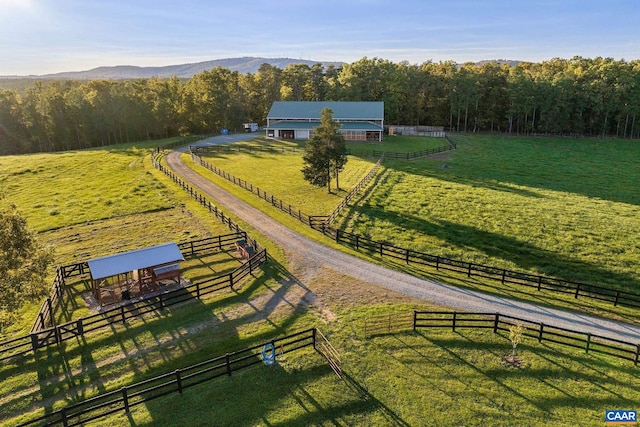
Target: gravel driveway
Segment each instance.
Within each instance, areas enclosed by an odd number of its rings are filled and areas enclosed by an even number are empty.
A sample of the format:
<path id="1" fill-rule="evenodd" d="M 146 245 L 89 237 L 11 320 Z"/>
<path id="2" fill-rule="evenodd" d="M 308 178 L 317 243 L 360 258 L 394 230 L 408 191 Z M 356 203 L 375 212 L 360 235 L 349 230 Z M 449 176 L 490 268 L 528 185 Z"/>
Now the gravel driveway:
<path id="1" fill-rule="evenodd" d="M 408 296 L 425 300 L 460 311 L 487 312 L 496 312 L 550 325 L 599 335 L 634 343 L 640 343 L 640 326 L 632 325 L 573 312 L 569 312 L 455 287 L 412 276 L 407 274 L 385 268 L 323 245 L 295 232 L 200 176 L 185 166 L 180 159 L 180 152 L 172 152 L 165 159 L 172 169 L 204 194 L 214 200 L 217 206 L 229 213 L 231 212 L 258 230 L 283 249 L 290 261 L 307 263 L 301 268 L 310 269 L 328 268 L 367 283 L 377 285 Z M 231 142 L 230 135 L 210 139 L 197 145 L 208 145 Z M 240 134 L 241 140 L 246 139 L 247 135 Z"/>

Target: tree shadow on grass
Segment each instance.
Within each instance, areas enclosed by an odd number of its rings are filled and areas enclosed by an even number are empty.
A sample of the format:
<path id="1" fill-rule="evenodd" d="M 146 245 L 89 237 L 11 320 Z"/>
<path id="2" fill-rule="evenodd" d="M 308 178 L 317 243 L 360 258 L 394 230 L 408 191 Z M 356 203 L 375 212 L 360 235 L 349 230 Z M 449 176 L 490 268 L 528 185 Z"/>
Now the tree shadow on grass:
<path id="1" fill-rule="evenodd" d="M 449 163 L 431 159 L 417 165 L 407 162 L 390 162 L 394 169 L 416 175 L 426 176 L 459 184 L 510 191 L 511 186 L 497 183 L 510 183 L 515 186 L 578 194 L 588 197 L 637 205 L 639 200 L 637 189 L 639 182 L 636 167 L 639 152 L 635 143 L 630 141 L 579 141 L 567 140 L 561 143 L 551 139 L 523 140 L 514 139 L 506 142 L 494 140 L 481 147 L 477 155 L 475 150 L 479 145 L 468 143 L 459 144 L 458 149 L 452 152 L 453 160 Z M 443 163 L 447 163 L 447 168 L 442 167 Z"/>
<path id="2" fill-rule="evenodd" d="M 621 383 L 620 379 L 603 373 L 602 369 L 612 370 L 610 362 L 595 359 L 587 354 L 580 355 L 564 353 L 559 349 L 545 344 L 533 345 L 520 345 L 518 349 L 519 355 L 528 352 L 545 362 L 541 367 L 537 362 L 536 367 L 528 366 L 517 369 L 500 367 L 478 368 L 474 363 L 467 361 L 461 352 L 467 349 L 491 351 L 494 355 L 508 352 L 511 346 L 509 340 L 504 336 L 505 344 L 478 341 L 474 340 L 464 333 L 456 332 L 457 338 L 438 338 L 428 337 L 425 333 L 419 332 L 424 338 L 487 377 L 524 398 L 542 411 L 550 411 L 558 407 L 575 407 L 591 408 L 598 406 L 633 404 L 632 399 L 625 397 L 624 388 L 634 390 L 634 385 Z M 525 380 L 534 380 L 554 391 L 530 397 L 526 397 L 511 387 L 505 386 L 506 381 L 519 378 Z M 616 371 L 633 377 L 637 376 L 637 368 L 631 366 L 627 367 L 615 367 Z M 563 380 L 572 381 L 583 385 L 573 390 L 563 385 Z M 588 396 L 578 395 L 587 387 L 597 391 L 595 396 L 590 391 Z M 576 369 L 569 368 L 568 364 L 576 364 Z M 562 396 L 542 397 L 556 393 Z"/>
<path id="3" fill-rule="evenodd" d="M 525 241 L 465 225 L 443 220 L 433 222 L 408 214 L 386 210 L 374 207 L 367 207 L 362 212 L 377 220 L 399 224 L 405 230 L 432 236 L 463 250 L 482 253 L 487 257 L 499 259 L 514 263 L 522 270 L 570 281 L 575 281 L 597 285 L 612 284 L 618 289 L 625 290 L 632 292 L 640 287 L 640 281 L 631 275 L 612 271 L 554 252 L 543 250 Z"/>

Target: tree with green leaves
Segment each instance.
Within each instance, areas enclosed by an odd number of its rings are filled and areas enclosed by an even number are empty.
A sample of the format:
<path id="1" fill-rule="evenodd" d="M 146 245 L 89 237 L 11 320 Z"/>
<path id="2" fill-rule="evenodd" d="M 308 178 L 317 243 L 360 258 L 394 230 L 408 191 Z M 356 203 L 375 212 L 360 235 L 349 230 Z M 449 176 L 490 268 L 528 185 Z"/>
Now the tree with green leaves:
<path id="1" fill-rule="evenodd" d="M 322 186 L 326 185 L 329 193 L 331 192 L 331 174 L 336 178 L 336 188 L 339 189 L 339 172 L 342 171 L 347 161 L 345 140 L 339 130 L 341 125 L 333 120 L 333 111 L 328 108 L 324 108 L 321 112 L 321 116 L 320 125 L 314 128 L 314 134 L 310 140 L 306 143 L 306 150 L 303 159 L 305 165 L 302 170 L 305 179 L 313 185 Z"/>
<path id="2" fill-rule="evenodd" d="M 45 281 L 47 270 L 53 259 L 53 249 L 41 246 L 33 232 L 27 228 L 26 220 L 19 213 L 13 204 L 5 205 L 0 208 L 0 277 L 3 277 L 0 281 L 0 330 L 14 318 L 15 314 L 24 304 L 33 302 L 47 294 L 49 288 Z"/>

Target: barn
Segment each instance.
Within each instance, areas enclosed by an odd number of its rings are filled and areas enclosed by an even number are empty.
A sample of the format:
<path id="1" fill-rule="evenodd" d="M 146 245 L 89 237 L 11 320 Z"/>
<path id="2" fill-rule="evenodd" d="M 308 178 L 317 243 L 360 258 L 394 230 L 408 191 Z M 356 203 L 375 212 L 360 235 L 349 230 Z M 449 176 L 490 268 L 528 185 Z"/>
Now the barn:
<path id="1" fill-rule="evenodd" d="M 314 133 L 313 128 L 320 125 L 321 111 L 325 108 L 330 108 L 333 112 L 333 119 L 341 124 L 340 131 L 346 140 L 353 141 L 382 141 L 384 121 L 384 102 L 350 102 L 328 101 L 275 101 L 272 106 L 267 116 L 266 136 L 281 139 L 310 139 Z"/>

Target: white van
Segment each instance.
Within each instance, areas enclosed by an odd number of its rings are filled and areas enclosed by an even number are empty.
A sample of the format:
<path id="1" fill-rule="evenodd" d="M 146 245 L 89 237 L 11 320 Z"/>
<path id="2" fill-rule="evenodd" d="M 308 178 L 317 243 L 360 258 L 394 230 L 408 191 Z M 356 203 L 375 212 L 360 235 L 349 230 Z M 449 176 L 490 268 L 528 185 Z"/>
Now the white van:
<path id="1" fill-rule="evenodd" d="M 246 132 L 254 132 L 258 131 L 258 124 L 256 123 L 245 123 L 244 122 L 243 127 Z"/>

